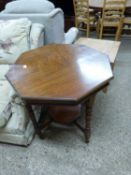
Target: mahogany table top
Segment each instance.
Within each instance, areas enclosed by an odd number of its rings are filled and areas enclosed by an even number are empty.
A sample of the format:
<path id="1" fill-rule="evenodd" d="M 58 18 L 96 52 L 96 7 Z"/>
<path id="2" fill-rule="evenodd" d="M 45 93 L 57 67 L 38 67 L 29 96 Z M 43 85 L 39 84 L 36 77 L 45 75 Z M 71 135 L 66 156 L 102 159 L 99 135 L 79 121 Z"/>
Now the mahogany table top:
<path id="1" fill-rule="evenodd" d="M 89 3 L 91 7 L 98 8 L 102 8 L 104 3 L 104 0 L 89 0 Z M 126 8 L 131 7 L 131 0 L 127 0 L 127 1 L 126 7 L 128 7 Z"/>
<path id="2" fill-rule="evenodd" d="M 13 65 L 9 71 L 6 76 L 9 81 L 21 97 L 22 98 L 29 102 L 31 101 L 36 102 L 51 103 L 62 104 L 77 104 L 83 100 L 94 91 L 104 85 L 108 83 L 111 78 L 113 77 L 112 72 L 109 61 L 108 56 L 98 51 L 88 47 L 80 45 L 51 44 L 53 45 L 47 45 L 43 47 L 26 52 L 21 55 L 17 61 L 15 65 Z"/>

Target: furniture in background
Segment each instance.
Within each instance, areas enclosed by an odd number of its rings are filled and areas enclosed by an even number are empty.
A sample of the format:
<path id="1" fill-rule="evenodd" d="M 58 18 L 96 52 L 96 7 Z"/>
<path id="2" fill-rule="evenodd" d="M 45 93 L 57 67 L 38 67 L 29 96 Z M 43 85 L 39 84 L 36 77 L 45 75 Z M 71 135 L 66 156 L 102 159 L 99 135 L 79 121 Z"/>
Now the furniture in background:
<path id="1" fill-rule="evenodd" d="M 123 26 L 124 19 L 124 15 L 126 3 L 126 0 L 105 0 L 104 3 L 102 14 L 102 17 L 99 18 L 97 26 L 97 32 L 98 38 L 100 38 L 101 39 L 103 35 L 105 27 L 106 28 L 113 28 L 113 27 L 117 29 L 116 31 L 115 40 L 118 41 L 120 39 Z"/>
<path id="2" fill-rule="evenodd" d="M 84 45 L 88 47 L 90 47 L 97 50 L 98 51 L 99 51 L 109 56 L 109 59 L 113 70 L 115 63 L 117 54 L 120 46 L 120 42 L 118 41 L 103 40 L 90 38 L 83 38 L 85 37 L 81 38 L 83 37 L 79 38 L 75 43 L 75 44 Z"/>
<path id="3" fill-rule="evenodd" d="M 90 32 L 90 28 L 95 26 L 96 19 L 92 8 L 91 10 L 89 7 L 89 1 L 87 0 L 73 0 L 74 9 L 75 15 L 75 25 L 79 30 L 86 31 L 86 36 L 89 37 Z"/>
<path id="4" fill-rule="evenodd" d="M 91 48 L 79 45 L 53 44 L 55 45 L 48 45 L 22 54 L 6 75 L 8 80 L 16 90 L 20 96 L 26 103 L 26 108 L 29 112 L 30 116 L 37 134 L 42 138 L 43 136 L 42 130 L 44 126 L 46 127 L 50 123 L 42 123 L 37 120 L 33 110 L 32 109 L 32 105 L 46 105 L 54 110 L 53 105 L 59 106 L 61 112 L 61 106 L 66 105 L 66 111 L 68 114 L 68 105 L 70 109 L 72 105 L 79 108 L 79 104 L 84 107 L 85 113 L 85 126 L 83 127 L 77 123 L 76 118 L 80 115 L 72 116 L 74 119 L 62 119 L 63 116 L 61 116 L 61 120 L 68 122 L 68 121 L 73 122 L 84 132 L 86 142 L 89 142 L 90 133 L 91 111 L 94 100 L 96 93 L 105 87 L 113 77 L 111 68 L 108 56 L 102 53 Z M 52 121 L 61 121 L 51 113 L 50 112 Z"/>
<path id="5" fill-rule="evenodd" d="M 49 0 L 54 3 L 56 8 L 60 8 L 64 11 L 65 25 L 65 30 L 67 31 L 69 28 L 74 26 L 75 25 L 74 14 L 73 4 L 73 0 L 60 0 L 62 1 L 58 0 Z M 101 11 L 101 8 L 102 10 L 104 0 L 89 0 L 89 4 L 92 9 L 92 6 L 94 10 L 95 9 L 97 11 Z M 126 15 L 131 15 L 131 1 L 129 0 L 127 0 L 126 9 Z M 0 11 L 4 9 L 5 4 L 13 0 L 1 0 L 0 3 L 0 9 L 1 7 Z"/>
<path id="6" fill-rule="evenodd" d="M 101 10 L 101 13 L 103 8 L 104 2 L 104 0 L 89 0 L 90 7 L 94 9 L 95 11 L 100 12 Z M 127 0 L 125 12 L 126 15 L 131 15 L 131 1 L 129 0 Z"/>
<path id="7" fill-rule="evenodd" d="M 65 21 L 64 19 L 65 25 L 65 31 L 69 31 L 67 30 L 69 29 L 75 25 L 74 22 L 74 14 L 73 5 L 73 1 L 71 0 L 66 1 L 68 0 L 61 0 L 63 1 L 57 0 L 49 0 L 53 3 L 53 5 L 54 3 L 56 8 L 60 8 L 64 11 L 64 15 Z M 12 0 L 0 0 L 0 11 L 2 11 L 5 7 L 5 5 L 9 2 L 14 1 Z"/>
<path id="8" fill-rule="evenodd" d="M 78 30 L 75 28 L 70 29 L 68 33 L 64 33 L 64 22 L 63 11 L 60 9 L 55 9 L 53 4 L 48 3 L 48 1 L 36 1 L 30 0 L 30 4 L 35 4 L 31 6 L 27 4 L 27 1 L 21 0 L 12 2 L 7 5 L 5 10 L 0 13 L 0 20 L 3 20 L 7 24 L 12 21 L 21 21 L 23 18 L 30 19 L 29 25 L 30 31 L 25 31 L 25 27 L 28 23 L 24 24 L 21 30 L 15 30 L 11 29 L 10 25 L 8 26 L 9 30 L 7 31 L 1 29 L 4 27 L 0 27 L 0 39 L 1 37 L 0 45 L 0 104 L 0 142 L 4 142 L 9 143 L 20 145 L 26 145 L 30 144 L 34 134 L 34 130 L 32 124 L 29 120 L 27 116 L 28 114 L 21 100 L 17 95 L 15 91 L 11 88 L 10 84 L 6 81 L 5 76 L 9 68 L 9 64 L 11 64 L 15 62 L 20 54 L 27 50 L 33 49 L 41 46 L 45 44 L 56 43 L 71 43 L 75 40 L 77 36 Z M 16 36 L 27 36 L 27 38 L 23 37 L 25 41 L 29 41 L 28 44 L 21 43 L 22 46 L 26 46 L 28 45 L 27 49 L 22 49 L 21 46 L 19 48 L 19 44 L 14 44 L 14 40 L 9 37 L 9 32 L 12 36 L 14 33 L 14 31 L 24 31 L 22 34 L 13 35 Z M 14 46 L 12 50 L 11 49 L 11 54 L 8 52 L 11 46 Z M 6 48 L 6 52 L 3 52 L 1 49 L 2 47 Z M 14 112 L 15 110 L 13 117 L 11 112 L 12 108 Z M 17 41 L 23 41 L 22 38 Z M 16 25 L 12 24 L 15 29 Z M 13 103 L 13 108 L 11 107 Z M 17 49 L 15 46 L 18 46 Z M 7 104 L 11 104 L 11 106 Z M 40 24 L 33 24 L 38 23 Z M 5 114 L 8 113 L 8 115 Z M 8 111 L 9 108 L 9 113 Z M 29 121 L 29 126 L 28 124 Z"/>
<path id="9" fill-rule="evenodd" d="M 28 5 L 26 0 L 20 0 L 18 1 L 13 1 L 7 4 L 5 9 L 0 13 L 0 19 L 6 20 L 9 19 L 21 18 L 26 17 L 32 21 L 33 22 L 37 22 L 42 24 L 45 26 L 44 31 L 45 34 L 44 41 L 45 44 L 58 43 L 66 43 L 66 44 L 74 42 L 76 38 L 78 33 L 78 29 L 74 27 L 73 27 L 66 32 L 68 33 L 64 33 L 64 14 L 62 10 L 58 8 L 55 8 L 53 4 L 51 2 L 42 0 L 30 0 L 30 3 L 28 3 Z M 26 3 L 26 7 L 25 5 Z"/>
<path id="10" fill-rule="evenodd" d="M 102 8 L 103 10 L 104 0 L 89 0 L 90 7 L 95 8 L 93 9 L 98 9 L 100 11 Z M 131 10 L 131 1 L 129 0 L 127 0 L 126 6 L 126 10 L 129 11 Z"/>
<path id="11" fill-rule="evenodd" d="M 66 29 L 68 29 L 73 26 L 74 26 L 75 21 L 74 16 L 73 1 L 73 0 L 49 0 L 54 3 L 56 7 L 58 7 L 62 8 L 63 12 L 64 10 L 65 18 L 65 25 Z M 90 8 L 92 8 L 97 12 L 102 11 L 103 6 L 104 2 L 104 0 L 89 0 L 89 4 Z M 126 15 L 131 15 L 131 0 L 127 0 L 126 9 Z"/>
<path id="12" fill-rule="evenodd" d="M 124 18 L 124 22 L 123 25 L 124 23 L 123 28 L 124 29 L 130 30 L 131 33 L 131 15 L 129 18 L 128 16 Z"/>

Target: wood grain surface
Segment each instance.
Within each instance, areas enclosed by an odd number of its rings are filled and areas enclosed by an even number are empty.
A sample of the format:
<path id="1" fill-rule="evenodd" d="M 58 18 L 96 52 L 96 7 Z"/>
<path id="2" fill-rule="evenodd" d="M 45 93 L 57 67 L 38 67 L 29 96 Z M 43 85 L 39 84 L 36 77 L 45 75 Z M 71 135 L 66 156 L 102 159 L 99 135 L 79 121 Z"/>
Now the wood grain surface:
<path id="1" fill-rule="evenodd" d="M 43 47 L 30 51 L 26 52 L 20 56 L 15 65 L 13 65 L 9 71 L 6 76 L 12 85 L 16 90 L 20 96 L 28 101 L 32 100 L 46 103 L 53 103 L 55 102 L 67 104 L 75 104 L 80 102 L 90 94 L 105 84 L 113 77 L 112 72 L 109 61 L 108 56 L 94 49 L 81 45 L 51 44 L 53 45 L 47 45 Z"/>

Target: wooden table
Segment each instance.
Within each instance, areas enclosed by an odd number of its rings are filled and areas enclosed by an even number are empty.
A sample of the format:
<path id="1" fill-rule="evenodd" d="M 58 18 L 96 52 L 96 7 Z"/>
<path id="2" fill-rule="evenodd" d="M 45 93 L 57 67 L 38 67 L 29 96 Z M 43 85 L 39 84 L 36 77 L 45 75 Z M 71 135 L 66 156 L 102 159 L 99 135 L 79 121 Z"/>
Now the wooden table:
<path id="1" fill-rule="evenodd" d="M 48 45 L 25 53 L 20 56 L 16 63 L 9 71 L 6 76 L 9 81 L 15 89 L 21 98 L 25 101 L 26 107 L 29 112 L 30 117 L 34 125 L 37 134 L 42 138 L 43 136 L 42 130 L 42 126 L 45 125 L 36 120 L 36 118 L 32 109 L 33 104 L 50 106 L 55 105 L 69 105 L 69 108 L 73 106 L 77 107 L 80 105 L 84 107 L 85 111 L 85 128 L 81 127 L 75 120 L 74 122 L 84 133 L 86 142 L 89 142 L 90 130 L 91 110 L 96 93 L 105 87 L 109 82 L 113 76 L 109 61 L 108 56 L 91 48 L 83 46 L 73 45 L 55 44 L 57 45 Z"/>
<path id="2" fill-rule="evenodd" d="M 95 9 L 96 12 L 101 11 L 102 11 L 104 0 L 89 0 L 89 3 L 91 8 Z M 126 16 L 131 16 L 131 0 L 127 0 L 126 8 L 125 13 Z"/>
<path id="3" fill-rule="evenodd" d="M 96 50 L 101 52 L 109 56 L 109 59 L 112 66 L 112 68 L 114 68 L 115 60 L 116 60 L 116 56 L 118 52 L 120 46 L 120 42 L 118 41 L 103 40 L 99 39 L 95 39 L 91 38 L 82 37 L 78 39 L 75 43 L 75 44 L 79 44 L 84 45 L 88 47 L 90 47 L 96 49 Z"/>

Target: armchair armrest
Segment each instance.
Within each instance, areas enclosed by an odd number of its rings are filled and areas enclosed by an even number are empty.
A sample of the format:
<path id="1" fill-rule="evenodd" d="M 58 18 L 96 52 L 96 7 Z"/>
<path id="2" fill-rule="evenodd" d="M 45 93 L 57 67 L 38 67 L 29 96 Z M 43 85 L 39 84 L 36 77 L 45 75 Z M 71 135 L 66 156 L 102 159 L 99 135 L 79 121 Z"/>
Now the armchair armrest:
<path id="1" fill-rule="evenodd" d="M 68 33 L 65 33 L 65 42 L 63 43 L 68 44 L 69 44 L 73 43 L 76 39 L 78 35 L 78 29 L 75 27 L 73 27 L 66 32 Z"/>

